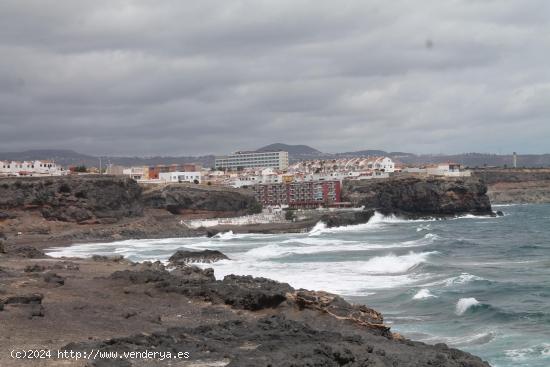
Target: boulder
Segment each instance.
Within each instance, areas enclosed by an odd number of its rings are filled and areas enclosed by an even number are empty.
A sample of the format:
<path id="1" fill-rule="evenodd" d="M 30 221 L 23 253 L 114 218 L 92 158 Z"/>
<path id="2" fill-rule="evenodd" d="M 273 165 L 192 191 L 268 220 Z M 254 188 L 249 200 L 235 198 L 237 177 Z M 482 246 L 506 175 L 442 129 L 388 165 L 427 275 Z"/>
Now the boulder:
<path id="1" fill-rule="evenodd" d="M 316 310 L 329 315 L 339 320 L 348 321 L 356 325 L 365 327 L 378 332 L 382 335 L 390 336 L 390 328 L 383 323 L 383 317 L 381 313 L 364 305 L 357 305 L 349 303 L 337 295 L 322 291 L 316 291 L 300 290 L 289 296 L 289 299 L 295 303 L 299 309 L 309 309 Z"/>
<path id="2" fill-rule="evenodd" d="M 174 266 L 179 265 L 190 263 L 210 263 L 215 262 L 221 260 L 225 260 L 229 259 L 228 257 L 219 251 L 215 250 L 207 250 L 200 251 L 193 251 L 179 250 L 170 257 L 169 260 L 170 265 Z"/>
<path id="3" fill-rule="evenodd" d="M 326 224 L 329 228 L 367 223 L 375 213 L 374 210 L 364 210 L 360 211 L 337 212 L 325 214 L 321 217 L 321 221 Z"/>
<path id="4" fill-rule="evenodd" d="M 245 276 L 229 275 L 224 277 L 222 283 L 217 289 L 218 295 L 222 298 L 224 303 L 230 305 L 234 308 L 250 310 L 254 311 L 269 308 L 274 308 L 278 306 L 286 300 L 287 293 L 293 292 L 294 289 L 287 283 L 282 283 L 261 277 L 255 278 L 251 276 Z"/>

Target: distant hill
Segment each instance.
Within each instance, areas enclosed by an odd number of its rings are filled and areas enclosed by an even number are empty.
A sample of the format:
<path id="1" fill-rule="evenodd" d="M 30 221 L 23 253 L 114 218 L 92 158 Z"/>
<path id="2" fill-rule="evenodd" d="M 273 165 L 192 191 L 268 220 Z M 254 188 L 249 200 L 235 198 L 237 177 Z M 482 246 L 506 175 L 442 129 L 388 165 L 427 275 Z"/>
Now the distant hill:
<path id="1" fill-rule="evenodd" d="M 293 163 L 301 160 L 324 159 L 333 159 L 372 156 L 388 156 L 397 161 L 405 164 L 418 165 L 451 161 L 470 167 L 500 166 L 498 167 L 512 166 L 512 156 L 481 153 L 469 153 L 450 155 L 439 155 L 427 154 L 419 155 L 403 152 L 387 152 L 383 150 L 365 150 L 337 153 L 324 153 L 306 145 L 291 145 L 276 143 L 264 147 L 257 150 L 258 152 L 265 151 L 283 150 L 289 152 L 289 161 Z M 99 167 L 99 157 L 80 153 L 70 150 L 44 150 L 29 150 L 21 152 L 0 152 L 0 160 L 23 160 L 46 159 L 53 160 L 64 166 L 85 165 L 89 167 Z M 102 165 L 111 164 L 123 166 L 150 166 L 159 164 L 198 163 L 205 167 L 213 167 L 215 158 L 214 154 L 203 156 L 166 156 L 144 157 L 128 157 L 102 156 Z M 518 167 L 550 167 L 550 154 L 540 154 L 538 155 L 518 155 Z"/>
<path id="2" fill-rule="evenodd" d="M 320 155 L 325 154 L 307 145 L 289 145 L 281 143 L 274 143 L 258 149 L 257 148 L 256 152 L 279 151 L 287 151 L 291 155 Z"/>
<path id="3" fill-rule="evenodd" d="M 99 167 L 99 157 L 95 156 L 82 154 L 71 150 L 54 150 L 44 149 L 42 150 L 31 150 L 20 152 L 0 152 L 0 160 L 16 160 L 20 161 L 27 160 L 44 159 L 53 160 L 57 163 L 65 167 L 69 166 L 84 165 L 90 167 Z M 142 165 L 147 166 L 160 164 L 193 163 L 197 163 L 207 167 L 212 167 L 214 164 L 214 155 L 198 156 L 199 157 L 189 156 L 176 157 L 170 156 L 140 157 L 128 157 L 102 156 L 102 165 L 110 164 L 124 166 L 137 166 Z"/>

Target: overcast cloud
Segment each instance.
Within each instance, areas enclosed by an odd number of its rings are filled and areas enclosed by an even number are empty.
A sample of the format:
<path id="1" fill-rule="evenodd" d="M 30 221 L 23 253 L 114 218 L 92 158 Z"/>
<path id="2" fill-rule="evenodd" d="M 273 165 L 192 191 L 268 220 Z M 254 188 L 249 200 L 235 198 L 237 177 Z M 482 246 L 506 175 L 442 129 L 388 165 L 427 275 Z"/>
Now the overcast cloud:
<path id="1" fill-rule="evenodd" d="M 1 0 L 0 7 L 0 151 L 15 151 L 36 148 L 69 148 L 85 153 L 112 155 L 192 155 L 250 149 L 275 142 L 307 144 L 326 152 L 375 149 L 421 153 L 492 152 L 550 153 L 550 0 L 465 0 L 381 1 L 222 0 L 218 1 L 40 0 Z"/>

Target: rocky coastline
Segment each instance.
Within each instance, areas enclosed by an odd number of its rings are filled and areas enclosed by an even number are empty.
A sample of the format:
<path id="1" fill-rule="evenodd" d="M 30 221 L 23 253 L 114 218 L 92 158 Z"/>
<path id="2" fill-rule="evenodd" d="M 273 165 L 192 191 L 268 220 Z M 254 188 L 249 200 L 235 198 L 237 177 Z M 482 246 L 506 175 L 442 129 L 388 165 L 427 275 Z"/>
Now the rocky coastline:
<path id="1" fill-rule="evenodd" d="M 367 223 L 377 211 L 389 214 L 445 217 L 464 213 L 492 214 L 483 183 L 478 180 L 413 180 L 408 177 L 377 182 L 359 182 L 345 188 L 345 197 L 364 210 L 321 211 L 301 221 L 258 225 L 190 229 L 182 224 L 182 218 L 225 217 L 256 213 L 260 207 L 248 191 L 180 185 L 171 185 L 142 188 L 130 179 L 107 176 L 0 180 L 0 322 L 5 332 L 0 335 L 0 366 L 34 365 L 9 358 L 9 350 L 18 347 L 68 351 L 187 352 L 190 358 L 176 362 L 182 366 L 454 366 L 489 366 L 479 358 L 441 344 L 433 346 L 408 340 L 391 332 L 380 313 L 364 305 L 353 305 L 336 295 L 320 291 L 298 289 L 269 279 L 231 275 L 216 280 L 213 270 L 197 268 L 190 263 L 218 261 L 227 257 L 218 251 L 194 252 L 178 251 L 170 259 L 170 269 L 159 263 L 132 263 L 120 257 L 94 256 L 90 259 L 55 259 L 47 257 L 41 250 L 48 247 L 83 242 L 162 237 L 204 236 L 227 230 L 270 233 L 308 230 L 320 221 L 331 227 Z M 59 360 L 40 361 L 40 366 L 158 366 L 166 365 L 165 361 L 134 358 L 117 358 L 91 361 Z"/>
<path id="2" fill-rule="evenodd" d="M 365 210 L 310 211 L 306 218 L 296 221 L 247 225 L 221 225 L 205 228 L 191 228 L 184 225 L 185 220 L 202 218 L 233 217 L 258 213 L 262 208 L 249 190 L 181 184 L 153 185 L 142 187 L 128 177 L 90 176 L 29 178 L 0 178 L 0 231 L 5 238 L 5 247 L 10 248 L 29 244 L 40 248 L 86 242 L 106 242 L 126 239 L 207 236 L 231 230 L 236 233 L 283 233 L 308 231 L 322 220 L 328 227 L 366 223 L 376 211 L 408 217 L 446 217 L 466 214 L 493 215 L 485 184 L 478 179 L 456 179 L 405 177 L 376 180 L 363 180 L 344 183 L 342 198 L 355 206 L 363 206 Z"/>
<path id="3" fill-rule="evenodd" d="M 0 366 L 165 366 L 168 361 L 157 358 L 142 359 L 143 353 L 150 351 L 186 355 L 169 365 L 188 366 L 400 366 L 485 367 L 489 365 L 477 357 L 442 344 L 430 345 L 409 340 L 391 332 L 380 313 L 364 305 L 351 304 L 340 297 L 330 293 L 293 288 L 287 284 L 267 279 L 232 275 L 216 280 L 212 269 L 201 269 L 180 260 L 189 258 L 189 254 L 174 254 L 169 270 L 160 263 L 133 263 L 118 257 L 95 256 L 90 259 L 53 259 L 37 252 L 30 258 L 23 254 L 0 254 L 0 321 L 3 331 L 0 336 Z M 10 357 L 11 349 L 40 349 L 54 351 L 54 357 L 40 360 L 17 360 Z M 95 351 L 105 358 L 78 360 L 58 356 L 57 352 L 88 353 Z M 205 251 L 194 256 L 205 261 L 217 261 L 223 254 Z M 111 353 L 135 352 L 129 357 L 106 358 Z"/>

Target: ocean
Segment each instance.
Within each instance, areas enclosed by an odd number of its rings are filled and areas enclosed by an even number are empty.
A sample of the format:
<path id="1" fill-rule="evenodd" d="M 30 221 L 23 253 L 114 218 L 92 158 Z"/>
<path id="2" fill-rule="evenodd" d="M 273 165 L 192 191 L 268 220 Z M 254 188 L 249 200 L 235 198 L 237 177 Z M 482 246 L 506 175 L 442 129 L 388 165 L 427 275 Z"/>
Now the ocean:
<path id="1" fill-rule="evenodd" d="M 412 339 L 433 344 L 441 342 L 478 355 L 495 367 L 550 367 L 550 205 L 540 205 L 495 205 L 494 210 L 502 210 L 505 216 L 493 218 L 469 215 L 449 220 L 408 220 L 376 214 L 368 224 L 328 229 L 320 223 L 308 233 L 272 235 L 222 233 L 213 238 L 180 238 L 153 240 L 131 240 L 100 244 L 86 244 L 50 249 L 49 256 L 123 255 L 133 261 L 165 260 L 178 249 L 218 249 L 232 259 L 199 266 L 214 267 L 217 279 L 229 274 L 242 274 L 266 277 L 288 283 L 294 287 L 334 292 L 353 302 L 365 304 L 383 313 L 392 330 Z"/>

